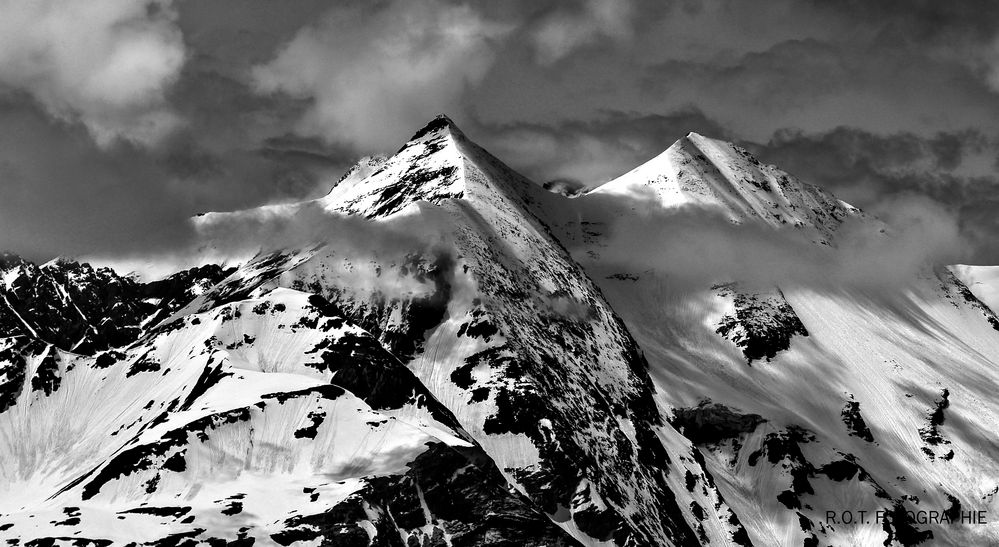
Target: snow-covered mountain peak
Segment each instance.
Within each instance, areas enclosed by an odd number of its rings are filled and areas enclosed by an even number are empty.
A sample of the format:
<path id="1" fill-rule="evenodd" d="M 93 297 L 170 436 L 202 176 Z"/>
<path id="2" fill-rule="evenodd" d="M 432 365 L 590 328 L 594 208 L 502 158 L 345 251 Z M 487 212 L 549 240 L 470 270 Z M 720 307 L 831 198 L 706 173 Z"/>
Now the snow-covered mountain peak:
<path id="1" fill-rule="evenodd" d="M 464 137 L 449 118 L 440 114 L 421 129 L 392 156 L 372 169 L 357 169 L 335 185 L 329 194 L 320 200 L 326 210 L 362 215 L 370 218 L 388 216 L 418 201 L 438 202 L 444 199 L 462 197 L 466 191 L 463 182 L 463 161 L 455 139 Z"/>
<path id="2" fill-rule="evenodd" d="M 447 133 L 455 132 L 461 134 L 461 132 L 456 125 L 446 114 L 439 113 L 423 127 L 414 134 L 410 141 L 418 140 L 432 134 Z"/>
<path id="3" fill-rule="evenodd" d="M 804 182 L 775 166 L 763 164 L 745 149 L 729 142 L 710 138 L 692 132 L 677 141 L 662 153 L 629 172 L 595 189 L 591 194 L 629 196 L 641 199 L 653 199 L 666 208 L 697 206 L 719 211 L 734 222 L 744 222 L 752 218 L 776 227 L 790 225 L 798 228 L 815 229 L 826 240 L 846 217 L 862 215 L 859 210 L 818 187 Z"/>
<path id="4" fill-rule="evenodd" d="M 533 184 L 511 170 L 466 137 L 462 131 L 445 115 L 439 115 L 422 128 L 391 157 L 366 171 L 362 167 L 343 179 L 319 202 L 326 210 L 374 218 L 389 216 L 417 202 L 440 203 L 452 199 L 486 200 L 498 193 L 509 197 L 522 198 L 535 190 Z M 483 176 L 487 171 L 492 176 Z"/>

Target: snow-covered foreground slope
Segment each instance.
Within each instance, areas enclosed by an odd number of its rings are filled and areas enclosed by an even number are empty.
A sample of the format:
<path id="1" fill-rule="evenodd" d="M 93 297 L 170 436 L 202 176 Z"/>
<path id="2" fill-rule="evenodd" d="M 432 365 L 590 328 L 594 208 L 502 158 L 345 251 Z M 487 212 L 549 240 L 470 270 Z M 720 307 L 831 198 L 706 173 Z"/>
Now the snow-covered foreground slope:
<path id="1" fill-rule="evenodd" d="M 28 543 L 63 537 L 72 541 L 175 544 L 181 541 L 279 544 L 333 537 L 347 544 L 450 541 L 477 544 L 489 537 L 534 544 L 569 544 L 572 540 L 507 486 L 492 462 L 402 363 L 320 297 L 287 289 L 277 289 L 225 303 L 162 324 L 129 346 L 88 356 L 76 355 L 22 336 L 4 339 L 3 370 L 7 379 L 20 378 L 16 397 L 0 416 L 0 527 L 4 536 Z M 492 513 L 503 514 L 503 519 L 489 521 Z"/>
<path id="2" fill-rule="evenodd" d="M 67 261 L 38 266 L 5 255 L 0 269 L 0 536 L 18 545 L 89 544 L 379 545 L 979 545 L 999 542 L 999 525 L 992 522 L 999 490 L 999 405 L 991 394 L 999 379 L 999 319 L 987 305 L 994 283 L 988 269 L 867 268 L 870 257 L 891 256 L 893 231 L 853 207 L 723 142 L 692 134 L 620 179 L 574 199 L 546 192 L 474 144 L 446 118 L 439 116 L 390 157 L 365 158 L 319 200 L 196 217 L 198 252 L 238 267 L 203 266 L 149 284 Z M 940 524 L 941 516 L 977 519 L 972 523 Z"/>

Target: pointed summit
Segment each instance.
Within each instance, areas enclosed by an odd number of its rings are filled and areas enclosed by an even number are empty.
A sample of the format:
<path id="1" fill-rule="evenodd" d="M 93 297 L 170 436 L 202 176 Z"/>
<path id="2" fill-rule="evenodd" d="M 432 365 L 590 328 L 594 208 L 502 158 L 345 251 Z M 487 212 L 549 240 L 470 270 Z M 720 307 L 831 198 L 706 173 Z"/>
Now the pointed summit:
<path id="1" fill-rule="evenodd" d="M 445 114 L 442 113 L 437 115 L 429 122 L 425 126 L 419 130 L 411 137 L 409 142 L 413 142 L 433 133 L 434 134 L 442 132 L 450 132 L 458 129 L 453 121 Z"/>
<path id="2" fill-rule="evenodd" d="M 434 202 L 449 198 L 457 198 L 463 195 L 461 157 L 452 135 L 453 123 L 447 116 L 439 115 L 423 127 L 391 157 L 365 177 L 352 177 L 337 184 L 321 202 L 326 209 L 352 214 L 359 214 L 370 218 L 388 216 L 417 201 L 429 201 Z"/>
<path id="3" fill-rule="evenodd" d="M 441 203 L 448 200 L 463 199 L 477 201 L 501 195 L 519 201 L 528 193 L 539 189 L 467 138 L 447 115 L 440 114 L 415 133 L 394 155 L 363 176 L 349 176 L 333 187 L 329 194 L 320 200 L 324 209 L 373 218 L 391 215 L 416 202 Z"/>
<path id="4" fill-rule="evenodd" d="M 778 227 L 785 225 L 818 230 L 825 241 L 846 217 L 860 214 L 859 210 L 820 188 L 803 182 L 774 166 L 763 164 L 743 148 L 731 143 L 706 137 L 691 131 L 659 155 L 629 172 L 595 189 L 591 194 L 611 194 L 654 197 L 665 209 L 691 205 L 720 211 L 734 222 L 757 220 Z"/>

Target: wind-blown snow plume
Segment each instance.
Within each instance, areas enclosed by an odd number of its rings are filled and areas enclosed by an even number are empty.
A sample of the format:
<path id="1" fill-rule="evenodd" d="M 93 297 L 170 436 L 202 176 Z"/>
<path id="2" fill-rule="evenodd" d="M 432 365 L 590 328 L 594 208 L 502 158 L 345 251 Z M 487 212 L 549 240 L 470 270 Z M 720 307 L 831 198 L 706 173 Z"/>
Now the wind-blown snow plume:
<path id="1" fill-rule="evenodd" d="M 444 231 L 435 229 L 433 219 L 400 217 L 388 222 L 378 222 L 358 216 L 348 216 L 323 210 L 321 206 L 313 201 L 293 205 L 293 214 L 266 214 L 270 211 L 288 210 L 283 206 L 272 206 L 240 213 L 211 213 L 198 218 L 195 224 L 197 245 L 214 247 L 236 253 L 254 252 L 306 247 L 319 243 L 324 243 L 334 247 L 354 247 L 368 249 L 401 250 L 421 246 Z"/>
<path id="2" fill-rule="evenodd" d="M 322 247 L 330 251 L 336 259 L 329 262 L 343 282 L 357 290 L 398 296 L 414 289 L 412 280 L 400 278 L 395 270 L 383 268 L 384 265 L 403 264 L 411 253 L 440 257 L 453 255 L 453 243 L 447 237 L 446 220 L 434 210 L 429 210 L 418 216 L 400 215 L 388 221 L 377 221 L 325 211 L 314 201 L 299 204 L 270 206 L 231 213 L 210 213 L 195 218 L 183 244 L 154 253 L 141 253 L 112 257 L 96 257 L 89 260 L 109 265 L 121 274 L 134 273 L 147 280 L 158 279 L 178 270 L 210 263 L 241 264 L 255 257 L 295 249 L 305 250 Z"/>

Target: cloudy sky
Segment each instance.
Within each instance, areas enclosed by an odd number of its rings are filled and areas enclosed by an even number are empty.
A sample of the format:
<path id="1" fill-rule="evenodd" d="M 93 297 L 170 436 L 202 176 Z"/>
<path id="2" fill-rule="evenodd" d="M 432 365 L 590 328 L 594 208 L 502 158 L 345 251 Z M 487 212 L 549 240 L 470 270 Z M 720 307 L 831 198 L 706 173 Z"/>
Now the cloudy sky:
<path id="1" fill-rule="evenodd" d="M 562 179 L 597 185 L 656 155 L 688 131 L 739 142 L 769 161 L 868 210 L 911 196 L 934 204 L 955 218 L 971 250 L 968 262 L 999 263 L 999 4 L 992 2 L 770 0 L 764 3 L 726 0 L 459 3 L 442 0 L 340 2 L 259 0 L 168 0 L 0 1 L 0 246 L 39 259 L 55 255 L 160 248 L 184 237 L 184 218 L 201 211 L 235 209 L 320 195 L 361 155 L 393 151 L 437 112 L 447 112 L 470 137 L 537 182 Z"/>

